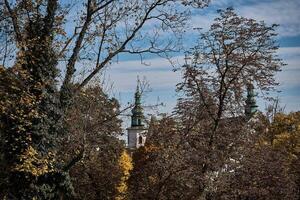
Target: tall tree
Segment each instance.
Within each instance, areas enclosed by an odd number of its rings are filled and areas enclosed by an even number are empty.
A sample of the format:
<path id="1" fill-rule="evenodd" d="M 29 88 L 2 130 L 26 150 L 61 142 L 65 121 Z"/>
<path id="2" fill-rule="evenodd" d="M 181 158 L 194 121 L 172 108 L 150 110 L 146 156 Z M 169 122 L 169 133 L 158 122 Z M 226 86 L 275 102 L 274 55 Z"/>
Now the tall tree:
<path id="1" fill-rule="evenodd" d="M 151 128 L 145 147 L 138 149 L 133 158 L 134 166 L 129 183 L 134 199 L 217 199 L 222 196 L 213 196 L 229 185 L 219 182 L 222 175 L 233 170 L 237 171 L 241 165 L 241 157 L 244 163 L 253 163 L 254 157 L 246 157 L 254 152 L 250 148 L 257 142 L 258 135 L 264 133 L 265 129 L 264 125 L 248 119 L 255 113 L 255 104 L 253 86 L 254 85 L 263 92 L 267 92 L 277 85 L 274 79 L 275 74 L 283 64 L 276 56 L 277 45 L 274 39 L 274 29 L 276 25 L 270 27 L 261 22 L 237 16 L 231 8 L 219 11 L 220 15 L 215 21 L 208 32 L 200 34 L 199 44 L 189 51 L 191 62 L 183 66 L 184 81 L 178 85 L 178 91 L 184 93 L 184 97 L 179 99 L 173 118 L 164 118 L 155 126 Z M 268 191 L 275 191 L 277 186 L 290 182 L 279 170 L 273 170 L 273 179 L 280 177 L 281 181 L 275 186 L 267 182 L 262 182 L 261 186 L 273 188 Z M 282 164 L 281 155 L 272 151 L 268 154 L 278 156 L 273 159 L 263 161 L 261 176 L 269 170 L 268 165 L 272 163 Z M 247 101 L 244 95 L 248 89 Z M 243 196 L 231 196 L 231 198 L 238 198 Z M 244 106 L 246 101 L 250 105 Z M 263 155 L 262 151 L 256 150 Z"/>
<path id="2" fill-rule="evenodd" d="M 116 60 L 117 56 L 122 53 L 142 54 L 147 53 L 164 54 L 172 50 L 178 44 L 177 40 L 166 40 L 160 37 L 161 33 L 170 33 L 178 36 L 183 30 L 188 14 L 188 7 L 205 7 L 209 0 L 152 0 L 148 1 L 140 0 L 89 0 L 76 2 L 69 6 L 65 1 L 51 0 L 20 0 L 14 1 L 2 0 L 0 4 L 1 18 L 1 41 L 4 33 L 8 36 L 16 50 L 12 52 L 13 60 L 1 67 L 0 81 L 1 129 L 1 164 L 1 176 L 4 183 L 1 193 L 9 199 L 58 199 L 69 198 L 72 188 L 67 178 L 69 169 L 80 160 L 76 156 L 64 165 L 51 157 L 57 154 L 59 141 L 65 134 L 69 134 L 64 127 L 63 119 L 75 96 L 98 72 Z M 88 73 L 79 84 L 74 86 L 73 82 L 77 69 L 83 66 Z M 58 86 L 59 71 L 62 67 L 64 71 L 62 85 Z M 153 32 L 147 30 L 149 22 L 155 24 Z M 3 31 L 2 25 L 8 25 L 10 35 Z M 82 61 L 93 60 L 93 64 L 84 62 Z M 7 49 L 0 52 L 7 55 Z M 26 165 L 31 158 L 30 167 Z M 44 161 L 40 163 L 33 162 L 36 160 Z"/>
<path id="3" fill-rule="evenodd" d="M 241 155 L 238 154 L 240 148 L 254 136 L 249 129 L 246 123 L 249 118 L 244 118 L 245 94 L 248 89 L 250 95 L 253 94 L 253 85 L 263 93 L 267 94 L 271 90 L 277 85 L 274 78 L 275 73 L 278 72 L 283 64 L 276 54 L 278 47 L 274 38 L 275 34 L 274 29 L 276 25 L 268 26 L 264 23 L 238 16 L 231 7 L 227 9 L 219 11 L 220 16 L 216 18 L 208 31 L 200 34 L 199 43 L 188 52 L 190 55 L 190 62 L 183 66 L 183 74 L 184 81 L 178 85 L 178 90 L 185 94 L 185 98 L 180 99 L 177 108 L 177 113 L 183 124 L 182 129 L 183 141 L 187 142 L 190 146 L 190 151 L 194 152 L 193 163 L 199 166 L 199 173 L 202 173 L 203 179 L 201 198 L 205 199 L 210 188 L 213 187 L 212 183 L 215 175 L 228 166 L 230 160 L 238 159 Z M 252 99 L 249 103 L 255 103 Z M 252 111 L 247 108 L 247 112 Z"/>
<path id="4" fill-rule="evenodd" d="M 118 165 L 118 161 L 124 148 L 124 144 L 117 138 L 122 133 L 121 126 L 121 120 L 117 118 L 120 112 L 118 101 L 113 98 L 109 98 L 103 91 L 99 84 L 89 84 L 87 88 L 83 89 L 74 99 L 73 107 L 68 110 L 66 118 L 66 127 L 71 134 L 67 135 L 62 142 L 63 148 L 60 149 L 60 154 L 63 161 L 67 162 L 76 155 L 80 162 L 77 162 L 70 170 L 70 176 L 75 191 L 76 199 L 113 199 L 117 194 L 116 188 L 121 180 L 122 174 L 122 169 Z M 68 168 L 73 163 L 69 163 Z"/>

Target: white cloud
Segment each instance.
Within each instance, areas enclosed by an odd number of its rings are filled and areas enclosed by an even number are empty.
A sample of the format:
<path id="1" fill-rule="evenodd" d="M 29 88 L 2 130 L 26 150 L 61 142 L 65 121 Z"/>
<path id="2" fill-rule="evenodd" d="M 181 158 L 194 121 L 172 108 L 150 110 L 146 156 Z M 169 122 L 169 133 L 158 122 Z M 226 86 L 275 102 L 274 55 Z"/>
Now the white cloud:
<path id="1" fill-rule="evenodd" d="M 136 87 L 136 82 L 137 76 L 138 74 L 140 78 L 145 76 L 151 87 L 155 90 L 171 89 L 174 88 L 175 84 L 179 82 L 180 80 L 180 74 L 174 72 L 170 69 L 169 71 L 156 71 L 140 72 L 136 72 L 116 73 L 113 72 L 109 74 L 110 79 L 114 81 L 114 86 L 120 91 L 124 92 L 128 91 L 132 91 L 132 89 Z"/>
<path id="2" fill-rule="evenodd" d="M 119 61 L 121 62 L 117 63 L 114 63 L 110 68 L 113 70 L 118 70 L 125 71 L 130 70 L 128 71 L 137 70 L 159 70 L 166 69 L 168 66 L 170 70 L 172 67 L 170 63 L 167 59 L 159 57 L 155 57 L 157 58 L 147 59 L 146 59 L 142 61 L 144 63 L 141 63 L 141 60 Z M 185 56 L 177 56 L 172 58 L 172 61 L 177 63 L 181 63 L 184 57 Z"/>
<path id="3" fill-rule="evenodd" d="M 300 58 L 300 47 L 280 47 L 278 51 L 280 55 L 285 56 L 299 56 Z"/>
<path id="4" fill-rule="evenodd" d="M 269 24 L 280 24 L 279 31 L 280 36 L 295 36 L 300 34 L 300 14 L 299 10 L 300 6 L 300 1 L 296 0 L 275 0 L 271 2 L 260 2 L 255 4 L 249 5 L 244 5 L 236 9 L 240 14 L 247 17 L 253 18 L 257 20 L 262 20 Z"/>
<path id="5" fill-rule="evenodd" d="M 282 107 L 284 107 L 286 112 L 295 111 L 299 111 L 300 109 L 300 97 L 296 95 L 293 95 L 289 96 L 281 96 L 280 99 L 280 103 Z"/>
<path id="6" fill-rule="evenodd" d="M 253 1 L 229 0 L 217 0 L 212 2 L 211 9 L 204 10 L 201 14 L 196 15 L 192 17 L 192 23 L 191 21 L 193 27 L 199 27 L 203 28 L 207 30 L 215 17 L 217 16 L 216 9 L 224 9 L 227 7 L 234 7 L 238 13 L 242 16 L 255 19 L 259 21 L 264 21 L 268 24 L 279 24 L 278 32 L 280 37 L 287 36 L 295 36 L 300 35 L 300 11 L 299 13 L 300 5 L 300 0 L 286 0 L 260 1 Z"/>
<path id="7" fill-rule="evenodd" d="M 277 80 L 279 81 L 281 85 L 280 87 L 281 89 L 285 89 L 295 87 L 299 87 L 300 90 L 300 47 L 285 47 L 279 49 L 279 55 L 287 65 L 282 68 L 282 72 L 279 72 L 277 76 Z"/>
<path id="8" fill-rule="evenodd" d="M 141 64 L 140 60 L 126 61 L 120 62 L 112 66 L 107 70 L 107 74 L 114 83 L 114 85 L 116 92 L 131 92 L 135 90 L 137 74 L 141 77 L 145 76 L 147 80 L 148 80 L 153 91 L 150 95 L 158 96 L 159 91 L 167 91 L 165 95 L 170 95 L 175 89 L 176 84 L 181 81 L 181 73 L 172 71 L 173 68 L 167 60 L 162 58 L 145 59 L 145 62 L 152 65 L 146 66 Z M 279 49 L 278 53 L 287 65 L 282 68 L 282 72 L 277 73 L 276 79 L 281 83 L 279 89 L 284 91 L 278 95 L 282 100 L 282 104 L 287 106 L 287 111 L 298 109 L 300 100 L 300 96 L 290 94 L 291 90 L 300 89 L 300 47 L 285 47 Z M 167 106 L 163 111 L 171 111 L 176 102 L 176 97 L 162 96 L 165 94 L 162 94 L 161 99 Z M 183 64 L 183 56 L 180 56 L 173 58 Z"/>
<path id="9" fill-rule="evenodd" d="M 276 77 L 280 84 L 280 88 L 282 89 L 286 89 L 294 87 L 298 87 L 299 90 L 300 88 L 300 78 L 299 80 L 300 74 L 300 69 L 293 71 L 291 71 L 285 70 L 283 67 L 283 71 L 278 73 L 278 75 Z"/>
<path id="10" fill-rule="evenodd" d="M 166 59 L 162 58 L 155 58 L 153 59 L 148 59 L 143 61 L 150 65 L 148 66 L 143 65 L 140 60 L 129 61 L 125 61 L 113 64 L 107 71 L 107 75 L 114 83 L 115 88 L 119 91 L 125 92 L 130 91 L 136 86 L 136 80 L 137 76 L 143 77 L 145 76 L 150 85 L 153 90 L 166 90 L 164 89 L 174 90 L 175 86 L 180 80 L 181 77 L 180 72 L 174 72 L 171 64 Z M 183 57 L 179 56 L 172 59 L 176 60 L 182 64 Z"/>
<path id="11" fill-rule="evenodd" d="M 244 0 L 212 0 L 211 5 L 212 6 L 222 7 L 235 6 L 242 4 L 242 3 L 246 1 Z"/>
<path id="12" fill-rule="evenodd" d="M 191 23 L 190 21 L 192 28 L 203 28 L 206 32 L 209 29 L 211 24 L 212 24 L 214 19 L 217 15 L 212 13 L 204 15 L 196 15 L 191 18 Z"/>

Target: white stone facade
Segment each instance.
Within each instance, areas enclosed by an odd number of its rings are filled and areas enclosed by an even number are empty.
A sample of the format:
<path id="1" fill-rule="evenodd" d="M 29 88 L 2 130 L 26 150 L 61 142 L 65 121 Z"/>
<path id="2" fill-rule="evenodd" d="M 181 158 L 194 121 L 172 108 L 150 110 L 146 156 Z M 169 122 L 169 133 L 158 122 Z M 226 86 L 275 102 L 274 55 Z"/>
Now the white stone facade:
<path id="1" fill-rule="evenodd" d="M 143 127 L 129 127 L 131 128 L 127 128 L 128 142 L 128 148 L 132 149 L 136 149 L 140 147 L 145 145 L 146 139 L 147 129 L 146 129 Z"/>

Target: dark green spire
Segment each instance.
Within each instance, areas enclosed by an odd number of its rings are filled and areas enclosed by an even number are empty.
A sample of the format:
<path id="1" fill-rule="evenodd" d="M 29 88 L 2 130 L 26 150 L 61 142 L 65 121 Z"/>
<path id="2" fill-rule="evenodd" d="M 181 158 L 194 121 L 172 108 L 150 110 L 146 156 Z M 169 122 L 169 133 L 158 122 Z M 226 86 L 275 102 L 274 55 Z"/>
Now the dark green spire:
<path id="1" fill-rule="evenodd" d="M 256 113 L 257 109 L 258 105 L 257 107 L 255 97 L 256 95 L 254 91 L 254 87 L 253 84 L 249 83 L 247 87 L 247 96 L 245 108 L 245 113 L 246 117 L 250 118 Z"/>
<path id="2" fill-rule="evenodd" d="M 135 101 L 134 108 L 132 110 L 131 125 L 132 127 L 137 126 L 143 126 L 142 121 L 144 116 L 143 115 L 143 109 L 141 105 L 141 95 L 139 87 L 140 81 L 139 83 L 139 79 L 138 78 L 137 89 L 136 87 L 135 97 Z"/>

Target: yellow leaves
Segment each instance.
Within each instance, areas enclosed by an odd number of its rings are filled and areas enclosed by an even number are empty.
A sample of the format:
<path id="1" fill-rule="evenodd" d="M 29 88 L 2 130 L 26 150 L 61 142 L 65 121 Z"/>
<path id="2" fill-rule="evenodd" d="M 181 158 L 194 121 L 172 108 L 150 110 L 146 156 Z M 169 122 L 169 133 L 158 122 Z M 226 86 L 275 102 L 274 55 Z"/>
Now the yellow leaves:
<path id="1" fill-rule="evenodd" d="M 132 159 L 129 154 L 125 151 L 123 151 L 119 160 L 119 164 L 120 168 L 121 168 L 126 176 L 130 175 L 129 174 L 129 171 L 133 169 L 132 160 Z"/>
<path id="2" fill-rule="evenodd" d="M 274 119 L 274 120 L 271 125 L 271 129 L 276 133 L 280 133 L 284 131 L 284 130 L 293 131 L 300 131 L 299 127 L 300 125 L 300 112 L 294 112 L 296 113 L 291 113 L 287 115 L 282 113 L 277 114 Z"/>
<path id="3" fill-rule="evenodd" d="M 300 159 L 296 156 L 300 154 L 300 112 L 296 112 L 294 113 L 287 114 L 281 113 L 279 113 L 275 116 L 273 121 L 270 125 L 268 133 L 267 138 L 262 138 L 260 142 L 259 141 L 260 145 L 269 145 L 276 149 L 286 153 L 286 157 L 289 162 L 295 159 Z"/>
<path id="4" fill-rule="evenodd" d="M 29 87 L 26 87 L 25 82 L 26 84 L 26 79 L 30 76 L 27 71 L 23 69 L 18 63 L 10 69 L 1 69 L 0 79 L 4 85 L 2 90 L 0 90 L 0 114 L 13 121 L 17 128 L 16 129 L 17 132 L 22 132 L 29 128 L 32 124 L 33 119 L 39 118 L 40 116 L 37 110 L 37 106 L 40 102 L 40 97 L 36 95 L 31 92 Z"/>
<path id="5" fill-rule="evenodd" d="M 291 136 L 291 134 L 286 131 L 278 135 L 276 135 L 276 137 L 273 142 L 274 145 L 277 146 L 275 145 L 280 145 L 280 144 L 285 142 L 286 141 L 290 140 Z"/>
<path id="6" fill-rule="evenodd" d="M 120 168 L 121 169 L 123 173 L 123 177 L 121 177 L 121 180 L 118 186 L 117 185 L 117 190 L 119 194 L 115 199 L 118 200 L 122 200 L 126 199 L 126 194 L 128 189 L 127 182 L 128 179 L 130 175 L 130 171 L 133 169 L 132 160 L 132 159 L 128 153 L 124 150 L 121 155 L 119 160 L 119 164 Z"/>
<path id="7" fill-rule="evenodd" d="M 126 198 L 126 192 L 128 189 L 128 187 L 126 183 L 125 182 L 121 182 L 117 188 L 117 190 L 119 194 L 120 195 L 116 196 L 115 200 L 125 200 Z"/>
<path id="8" fill-rule="evenodd" d="M 30 174 L 34 176 L 40 176 L 47 173 L 52 172 L 54 171 L 54 167 L 53 164 L 54 160 L 53 157 L 53 153 L 50 152 L 46 158 L 39 156 L 37 151 L 31 146 L 30 145 L 20 157 L 20 163 L 15 166 L 13 170 L 21 172 L 25 172 Z"/>
<path id="9" fill-rule="evenodd" d="M 281 114 L 276 115 L 274 121 L 271 125 L 271 131 L 273 131 L 274 137 L 275 135 L 273 143 L 275 147 L 282 147 L 284 146 L 290 148 L 299 148 L 300 142 L 300 128 L 299 130 L 300 124 L 300 112 L 295 112 L 297 113 L 291 113 L 287 115 Z"/>

